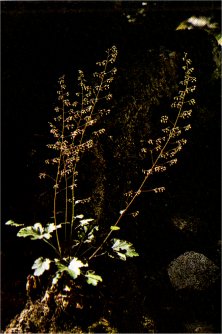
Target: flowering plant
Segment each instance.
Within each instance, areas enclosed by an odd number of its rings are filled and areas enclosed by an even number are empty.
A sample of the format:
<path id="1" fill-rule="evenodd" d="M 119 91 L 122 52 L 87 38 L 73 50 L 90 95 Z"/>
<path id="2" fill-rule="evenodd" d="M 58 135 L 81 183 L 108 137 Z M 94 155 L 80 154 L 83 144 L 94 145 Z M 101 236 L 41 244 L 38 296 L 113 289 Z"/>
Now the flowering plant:
<path id="1" fill-rule="evenodd" d="M 147 145 L 140 149 L 145 158 L 150 157 L 151 165 L 149 169 L 143 170 L 143 177 L 141 183 L 136 190 L 131 189 L 126 195 L 126 204 L 124 209 L 120 211 L 118 219 L 109 228 L 102 241 L 98 244 L 96 236 L 99 232 L 100 227 L 94 218 L 87 217 L 77 210 L 77 205 L 89 202 L 91 198 L 79 199 L 77 191 L 79 172 L 79 165 L 84 154 L 93 148 L 95 139 L 105 134 L 105 128 L 97 126 L 105 115 L 110 113 L 107 103 L 113 98 L 109 90 L 117 71 L 114 65 L 117 55 L 117 48 L 114 46 L 107 50 L 107 58 L 97 63 L 99 71 L 93 73 L 94 82 L 90 86 L 87 82 L 83 71 L 79 70 L 78 80 L 80 89 L 76 94 L 75 100 L 71 101 L 69 92 L 66 87 L 65 76 L 59 77 L 58 104 L 54 109 L 55 113 L 54 121 L 49 123 L 54 142 L 47 145 L 54 153 L 53 157 L 45 161 L 47 166 L 54 169 L 49 173 L 45 172 L 40 174 L 40 178 L 48 178 L 52 181 L 53 199 L 53 220 L 45 226 L 38 222 L 31 226 L 24 227 L 11 220 L 5 224 L 20 227 L 17 237 L 29 237 L 33 240 L 42 240 L 55 250 L 56 258 L 52 259 L 40 257 L 33 263 L 34 276 L 40 276 L 54 265 L 55 270 L 52 280 L 51 288 L 56 285 L 65 272 L 74 280 L 82 274 L 88 283 L 96 286 L 103 278 L 90 268 L 90 261 L 97 256 L 106 254 L 124 261 L 129 257 L 139 256 L 131 242 L 116 238 L 110 239 L 111 235 L 120 229 L 120 223 L 122 219 L 130 209 L 136 198 L 144 192 L 151 191 L 158 193 L 165 191 L 163 186 L 148 190 L 144 188 L 149 178 L 155 173 L 165 172 L 171 166 L 177 163 L 177 156 L 187 142 L 183 135 L 192 128 L 187 121 L 191 116 L 195 100 L 189 96 L 195 91 L 196 77 L 191 74 L 195 70 L 191 66 L 191 61 L 185 52 L 183 59 L 184 80 L 179 83 L 181 87 L 171 106 L 171 114 L 161 116 L 160 121 L 164 126 L 161 130 L 163 135 L 156 139 L 147 139 Z M 58 218 L 59 207 L 63 207 L 63 218 Z M 131 213 L 134 217 L 138 215 L 139 211 Z M 111 250 L 106 248 L 111 243 Z"/>

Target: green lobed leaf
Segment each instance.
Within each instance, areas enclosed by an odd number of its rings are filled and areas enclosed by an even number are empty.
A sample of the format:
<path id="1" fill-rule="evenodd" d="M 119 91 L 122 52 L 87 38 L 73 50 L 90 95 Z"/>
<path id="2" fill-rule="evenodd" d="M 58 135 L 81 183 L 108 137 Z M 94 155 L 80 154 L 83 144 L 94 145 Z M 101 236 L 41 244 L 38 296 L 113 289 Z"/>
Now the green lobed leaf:
<path id="1" fill-rule="evenodd" d="M 33 227 L 34 226 L 30 226 L 20 229 L 18 233 L 17 234 L 18 237 L 30 237 L 32 241 L 33 240 L 40 239 L 42 238 L 42 235 L 37 232 Z"/>
<path id="2" fill-rule="evenodd" d="M 51 223 L 47 224 L 47 225 L 45 229 L 45 232 L 50 234 L 52 232 L 59 228 L 63 227 L 62 226 L 61 224 L 55 226 L 55 224 L 54 223 Z"/>
<path id="3" fill-rule="evenodd" d="M 16 223 L 12 220 L 8 220 L 5 224 L 6 225 L 17 227 L 24 226 L 24 224 L 20 224 Z"/>
<path id="4" fill-rule="evenodd" d="M 85 266 L 85 267 L 89 265 L 87 263 L 85 264 L 77 258 L 75 256 L 70 262 L 68 266 L 67 266 L 60 262 L 60 260 L 56 259 L 55 258 L 55 263 L 58 269 L 57 275 L 54 278 L 54 282 L 56 283 L 59 277 L 59 273 L 66 271 L 73 279 L 76 279 L 81 273 L 81 272 L 80 268 Z M 64 260 L 66 260 L 65 258 Z"/>
<path id="5" fill-rule="evenodd" d="M 91 271 L 87 271 L 87 274 L 86 272 L 85 277 L 87 277 L 87 283 L 92 285 L 96 286 L 98 283 L 103 281 L 102 277 L 98 275 L 95 275 L 95 273 Z"/>
<path id="6" fill-rule="evenodd" d="M 58 228 L 62 227 L 61 226 L 61 224 L 56 226 L 53 223 L 47 224 L 46 228 L 43 227 L 41 223 L 36 223 L 32 226 L 28 226 L 21 229 L 19 231 L 17 234 L 18 237 L 30 237 L 32 241 L 33 240 L 41 239 L 46 238 L 44 239 L 49 239 L 52 237 L 51 232 L 52 232 Z"/>
<path id="7" fill-rule="evenodd" d="M 114 244 L 113 244 L 112 248 L 114 252 L 118 255 L 121 260 L 126 260 L 126 257 L 135 257 L 140 255 L 136 252 L 134 246 L 133 248 L 133 244 L 125 240 L 117 239 L 113 239 Z"/>
<path id="8" fill-rule="evenodd" d="M 76 279 L 80 274 L 81 272 L 80 268 L 84 266 L 88 266 L 88 264 L 83 264 L 83 262 L 79 260 L 77 259 L 79 258 L 73 258 L 68 267 L 68 272 L 72 278 Z"/>
<path id="9" fill-rule="evenodd" d="M 49 270 L 50 266 L 51 260 L 47 258 L 45 260 L 43 257 L 39 257 L 41 258 L 36 259 L 32 267 L 32 269 L 35 269 L 34 274 L 36 276 L 41 276 L 44 272 L 45 270 Z"/>

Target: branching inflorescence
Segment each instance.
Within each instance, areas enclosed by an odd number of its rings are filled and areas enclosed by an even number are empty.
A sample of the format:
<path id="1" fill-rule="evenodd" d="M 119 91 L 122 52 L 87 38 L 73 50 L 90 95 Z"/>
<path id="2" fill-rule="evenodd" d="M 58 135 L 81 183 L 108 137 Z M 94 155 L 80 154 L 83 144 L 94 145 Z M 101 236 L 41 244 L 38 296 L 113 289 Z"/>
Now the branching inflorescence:
<path id="1" fill-rule="evenodd" d="M 77 100 L 73 102 L 70 101 L 68 92 L 65 83 L 65 78 L 63 75 L 59 80 L 58 101 L 60 105 L 55 108 L 56 116 L 54 119 L 54 123 L 50 123 L 51 130 L 50 131 L 53 135 L 56 142 L 47 146 L 57 152 L 57 156 L 50 160 L 46 160 L 47 164 L 54 164 L 57 166 L 56 177 L 54 181 L 54 225 L 57 226 L 57 202 L 61 200 L 58 196 L 64 196 L 63 194 L 65 191 L 65 203 L 64 201 L 65 213 L 64 221 L 65 227 L 65 240 L 67 236 L 67 225 L 71 226 L 69 236 L 72 241 L 73 237 L 75 220 L 75 207 L 80 201 L 76 196 L 75 191 L 77 187 L 78 177 L 78 163 L 84 153 L 93 147 L 94 138 L 99 136 L 106 132 L 104 128 L 95 129 L 96 124 L 101 117 L 109 113 L 110 109 L 100 107 L 104 105 L 104 100 L 108 101 L 112 99 L 112 95 L 109 93 L 110 85 L 114 79 L 117 70 L 113 65 L 116 60 L 117 54 L 117 50 L 115 46 L 107 50 L 107 59 L 96 63 L 101 71 L 93 73 L 94 79 L 93 85 L 88 85 L 85 78 L 83 71 L 79 70 L 79 74 L 78 78 L 80 91 L 76 93 Z M 57 244 L 60 255 L 63 255 L 60 243 L 57 229 L 56 228 L 57 238 Z M 41 177 L 47 175 L 41 173 Z"/>
<path id="2" fill-rule="evenodd" d="M 144 187 L 147 183 L 149 177 L 155 173 L 165 172 L 169 166 L 171 166 L 177 163 L 177 156 L 187 142 L 183 134 L 191 129 L 191 124 L 187 120 L 191 117 L 192 111 L 192 106 L 195 105 L 195 98 L 190 98 L 190 94 L 194 92 L 196 88 L 196 77 L 192 75 L 194 68 L 190 66 L 193 62 L 187 57 L 187 53 L 185 53 L 183 59 L 184 65 L 181 67 L 184 71 L 184 80 L 180 82 L 181 89 L 179 90 L 178 95 L 174 97 L 174 101 L 171 105 L 171 111 L 175 110 L 170 116 L 166 115 L 161 116 L 160 122 L 166 126 L 162 130 L 164 135 L 155 140 L 151 139 L 147 140 L 148 147 L 143 147 L 141 150 L 145 155 L 150 154 L 152 165 L 148 170 L 142 170 L 145 175 L 140 185 L 136 191 L 131 190 L 126 194 L 128 199 L 125 209 L 120 211 L 120 216 L 112 227 L 117 227 L 125 214 L 129 212 L 129 210 L 137 197 L 144 191 Z M 90 257 L 91 260 L 103 247 L 115 229 L 116 228 L 112 228 L 107 234 L 103 241 Z M 165 187 L 160 187 L 149 190 L 157 193 L 165 191 Z"/>
<path id="3" fill-rule="evenodd" d="M 163 135 L 155 140 L 147 139 L 147 145 L 141 149 L 145 157 L 150 157 L 152 167 L 142 171 L 143 178 L 137 190 L 130 190 L 126 195 L 127 199 L 125 209 L 121 210 L 118 218 L 114 224 L 110 224 L 110 228 L 102 242 L 98 245 L 94 233 L 99 231 L 99 227 L 93 218 L 85 218 L 83 214 L 76 214 L 76 206 L 80 203 L 87 203 L 91 198 L 81 199 L 77 198 L 76 192 L 78 183 L 79 164 L 85 152 L 91 150 L 94 144 L 94 140 L 104 133 L 105 129 L 98 126 L 99 120 L 110 112 L 106 105 L 111 100 L 110 85 L 113 81 L 117 70 L 114 65 L 117 55 L 117 50 L 115 46 L 107 50 L 107 59 L 97 63 L 100 71 L 93 73 L 94 81 L 92 85 L 87 84 L 83 71 L 79 71 L 78 79 L 80 90 L 76 94 L 76 100 L 71 102 L 69 92 L 66 87 L 64 75 L 59 79 L 58 104 L 55 108 L 55 116 L 50 124 L 50 131 L 54 138 L 54 143 L 47 145 L 56 154 L 50 159 L 46 160 L 46 164 L 54 168 L 54 173 L 41 173 L 40 178 L 50 177 L 54 193 L 53 202 L 53 222 L 49 223 L 44 227 L 39 223 L 26 227 L 22 227 L 17 234 L 20 237 L 29 237 L 33 240 L 42 240 L 53 248 L 58 257 L 53 260 L 41 257 L 36 260 L 33 266 L 35 276 L 41 276 L 44 271 L 49 269 L 52 262 L 56 267 L 56 273 L 52 281 L 52 285 L 56 285 L 64 271 L 75 280 L 81 274 L 86 277 L 88 284 L 96 285 L 103 278 L 90 269 L 86 271 L 80 268 L 87 267 L 93 258 L 106 254 L 112 257 L 116 256 L 123 261 L 128 257 L 139 256 L 132 244 L 128 241 L 115 238 L 110 240 L 111 235 L 118 230 L 123 217 L 129 212 L 136 198 L 146 191 L 145 187 L 149 177 L 156 173 L 164 172 L 171 166 L 177 163 L 177 156 L 187 142 L 184 134 L 192 128 L 188 121 L 192 113 L 192 107 L 196 101 L 189 96 L 196 90 L 196 78 L 191 74 L 194 70 L 191 66 L 191 60 L 184 54 L 183 61 L 184 79 L 180 83 L 180 89 L 171 106 L 170 114 L 161 116 L 160 121 L 164 126 L 162 130 Z M 64 217 L 58 220 L 58 206 L 64 207 Z M 162 192 L 166 189 L 162 186 L 149 190 L 157 193 Z M 12 221 L 8 221 L 6 225 L 21 226 Z M 57 233 L 55 243 L 51 241 L 53 232 Z M 135 217 L 140 213 L 137 211 L 130 214 Z M 107 249 L 111 242 L 112 242 L 111 251 Z M 59 229 L 64 230 L 64 234 L 59 233 Z M 85 248 L 81 251 L 83 244 Z"/>

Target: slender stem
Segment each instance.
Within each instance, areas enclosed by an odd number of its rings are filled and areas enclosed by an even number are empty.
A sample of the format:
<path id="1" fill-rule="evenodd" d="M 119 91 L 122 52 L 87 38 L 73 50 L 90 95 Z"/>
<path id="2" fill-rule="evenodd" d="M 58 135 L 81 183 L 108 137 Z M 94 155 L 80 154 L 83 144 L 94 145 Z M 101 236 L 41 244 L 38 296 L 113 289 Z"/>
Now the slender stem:
<path id="1" fill-rule="evenodd" d="M 74 190 L 75 186 L 75 176 L 76 164 L 78 163 L 75 163 L 75 165 L 72 177 L 72 207 L 71 222 L 71 232 L 70 236 L 72 240 L 73 231 L 73 227 L 75 218 L 75 188 Z"/>
<path id="2" fill-rule="evenodd" d="M 56 227 L 57 223 L 57 216 L 56 218 L 57 210 L 57 190 L 58 182 L 58 178 L 60 167 L 58 164 L 58 170 L 57 174 L 55 187 L 54 194 L 54 224 Z M 57 228 L 56 231 L 56 235 L 57 243 L 59 251 L 60 256 L 61 254 L 61 249 L 58 233 Z"/>
<path id="3" fill-rule="evenodd" d="M 67 234 L 67 230 L 68 214 L 68 185 L 67 176 L 65 173 L 65 240 L 66 242 Z"/>
<path id="4" fill-rule="evenodd" d="M 62 156 L 62 149 L 64 138 L 65 124 L 64 126 L 65 118 L 64 102 L 63 100 L 62 115 L 62 129 L 61 140 L 62 138 L 60 149 L 60 154 L 59 159 L 57 172 L 55 185 L 54 188 L 54 224 L 56 227 L 57 223 L 57 216 L 56 218 L 57 212 L 57 189 L 59 185 L 59 181 L 61 165 Z M 60 244 L 59 237 L 57 229 L 56 230 L 56 237 L 59 251 L 60 257 L 62 252 Z"/>

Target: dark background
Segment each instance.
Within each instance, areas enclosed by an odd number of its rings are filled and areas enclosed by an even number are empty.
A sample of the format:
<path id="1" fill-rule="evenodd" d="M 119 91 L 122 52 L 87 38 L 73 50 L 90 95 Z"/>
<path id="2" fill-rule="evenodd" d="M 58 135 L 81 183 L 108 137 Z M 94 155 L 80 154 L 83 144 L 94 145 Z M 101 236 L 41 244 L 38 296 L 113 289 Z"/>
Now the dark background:
<path id="1" fill-rule="evenodd" d="M 2 20 L 2 174 L 2 217 L 5 221 L 18 213 L 24 215 L 24 209 L 17 203 L 26 203 L 25 214 L 32 213 L 32 202 L 34 188 L 33 183 L 38 174 L 34 162 L 38 161 L 39 169 L 43 167 L 40 162 L 42 150 L 47 142 L 48 125 L 55 102 L 58 77 L 65 73 L 72 85 L 75 81 L 78 69 L 82 68 L 89 72 L 99 58 L 103 56 L 105 50 L 112 45 L 116 45 L 119 51 L 121 62 L 121 54 L 127 59 L 127 50 L 130 44 L 130 52 L 140 53 L 137 51 L 146 44 L 151 47 L 164 45 L 172 32 L 183 20 L 193 15 L 201 15 L 212 16 L 218 19 L 220 14 L 220 2 L 180 2 L 150 2 L 146 17 L 137 24 L 129 24 L 123 13 L 134 15 L 134 8 L 141 8 L 140 2 L 117 2 L 113 1 L 99 2 L 52 2 L 1 2 Z"/>
<path id="2" fill-rule="evenodd" d="M 22 240 L 17 240 L 15 231 L 9 227 L 5 228 L 4 224 L 9 218 L 21 223 L 31 224 L 39 218 L 38 206 L 36 200 L 44 190 L 44 183 L 38 179 L 38 175 L 44 168 L 44 158 L 48 156 L 45 146 L 48 142 L 48 122 L 51 118 L 51 113 L 56 102 L 57 81 L 59 76 L 66 73 L 71 89 L 74 87 L 78 68 L 90 73 L 94 68 L 95 62 L 103 57 L 105 50 L 113 44 L 117 46 L 119 53 L 119 62 L 130 57 L 132 52 L 139 55 L 145 44 L 150 48 L 161 47 L 170 42 L 172 38 L 172 33 L 182 21 L 194 15 L 212 16 L 219 23 L 221 14 L 220 1 L 172 1 L 148 2 L 145 17 L 137 16 L 137 20 L 134 24 L 127 22 L 126 15 L 136 16 L 137 8 L 141 8 L 141 2 L 119 1 L 80 2 L 70 1 L 36 1 L 31 2 L 21 1 L 3 1 L 1 5 L 2 31 L 2 97 L 1 116 L 2 176 L 1 180 L 2 252 L 2 286 L 3 294 L 7 294 L 9 289 L 19 298 L 18 291 L 24 289 L 26 277 L 30 271 L 33 260 L 32 253 L 36 252 L 35 244 Z M 5 319 L 16 313 L 12 306 Z M 219 165 L 215 176 L 219 174 Z"/>

